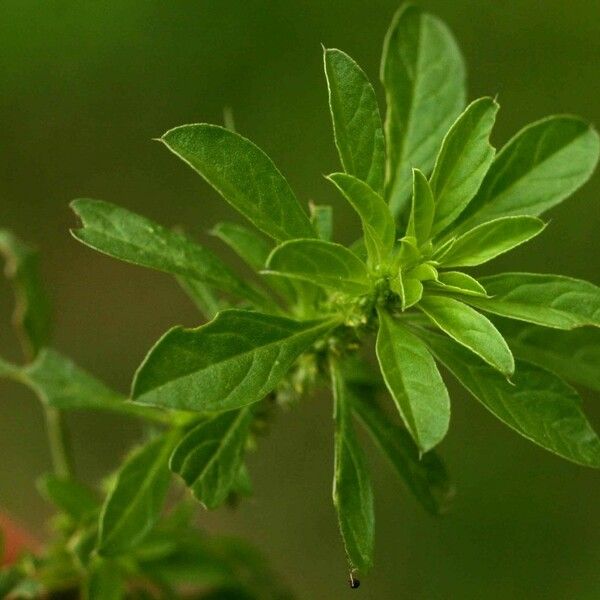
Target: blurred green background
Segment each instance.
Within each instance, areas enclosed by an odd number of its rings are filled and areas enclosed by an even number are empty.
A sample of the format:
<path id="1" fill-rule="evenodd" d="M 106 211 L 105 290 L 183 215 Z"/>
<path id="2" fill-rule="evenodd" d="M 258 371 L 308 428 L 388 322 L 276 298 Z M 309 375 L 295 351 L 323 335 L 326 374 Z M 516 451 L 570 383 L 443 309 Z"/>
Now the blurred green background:
<path id="1" fill-rule="evenodd" d="M 91 251 L 71 239 L 67 230 L 76 223 L 66 204 L 74 197 L 89 196 L 116 202 L 170 225 L 181 224 L 215 249 L 219 245 L 203 233 L 220 219 L 236 217 L 203 181 L 151 139 L 173 126 L 196 121 L 221 122 L 223 106 L 232 106 L 238 130 L 267 150 L 301 197 L 335 204 L 337 239 L 351 240 L 358 225 L 321 176 L 338 168 L 328 115 L 320 43 L 346 49 L 376 81 L 382 38 L 397 4 L 394 0 L 275 0 L 115 1 L 1 0 L 0 11 L 0 226 L 9 227 L 44 251 L 44 277 L 55 304 L 57 347 L 118 389 L 126 391 L 132 374 L 152 342 L 172 324 L 196 325 L 199 321 L 191 304 L 168 277 L 116 262 Z M 281 416 L 250 462 L 257 495 L 234 513 L 224 510 L 200 516 L 208 529 L 245 535 L 259 546 L 302 599 L 333 599 L 358 596 L 371 599 L 512 599 L 591 600 L 600 598 L 600 480 L 597 473 L 563 462 L 513 434 L 458 389 L 454 389 L 452 430 L 441 447 L 459 489 L 453 512 L 439 521 L 426 516 L 379 456 L 371 452 L 376 485 L 377 534 L 376 567 L 358 592 L 347 590 L 345 562 L 331 502 L 332 444 L 331 407 L 322 395 Z M 502 107 L 494 137 L 501 146 L 521 125 L 550 113 L 573 112 L 600 123 L 600 3 L 596 0 L 433 0 L 421 3 L 445 19 L 453 29 L 467 58 L 471 97 L 497 93 Z M 36 496 L 33 480 L 49 466 L 40 411 L 29 393 L 15 384 L 0 383 L 0 505 L 41 531 L 48 510 Z M 494 264 L 493 268 L 563 273 L 600 283 L 599 174 L 573 198 L 552 212 L 552 224 L 541 238 Z M 82 414 L 71 420 L 78 469 L 91 480 L 113 466 L 138 433 L 135 422 Z M 0 348 L 5 357 L 16 358 L 15 341 L 7 325 L 0 328 Z M 6 325 L 13 301 L 4 281 L 0 285 L 0 310 Z M 585 398 L 591 420 L 600 428 L 598 397 Z"/>

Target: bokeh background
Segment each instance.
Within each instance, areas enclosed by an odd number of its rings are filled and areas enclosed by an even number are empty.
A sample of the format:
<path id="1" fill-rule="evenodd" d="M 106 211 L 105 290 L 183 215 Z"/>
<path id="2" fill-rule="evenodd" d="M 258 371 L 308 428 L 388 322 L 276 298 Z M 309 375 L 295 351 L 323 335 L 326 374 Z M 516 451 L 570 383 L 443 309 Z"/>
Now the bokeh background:
<path id="1" fill-rule="evenodd" d="M 126 392 L 132 373 L 153 341 L 172 324 L 197 325 L 196 311 L 169 277 L 123 264 L 94 253 L 71 239 L 68 230 L 76 224 L 67 204 L 74 197 L 91 196 L 119 203 L 169 225 L 182 225 L 215 249 L 219 245 L 204 232 L 220 219 L 237 217 L 206 184 L 152 139 L 177 124 L 200 121 L 221 122 L 223 106 L 232 106 L 238 130 L 264 147 L 287 176 L 300 197 L 334 204 L 337 239 L 351 241 L 358 224 L 321 176 L 338 168 L 327 107 L 320 43 L 346 49 L 376 82 L 382 38 L 397 4 L 395 0 L 270 0 L 120 1 L 1 0 L 0 11 L 0 226 L 9 227 L 43 251 L 45 280 L 54 300 L 56 324 L 55 346 L 115 387 Z M 331 502 L 332 442 L 331 407 L 326 395 L 314 398 L 281 417 L 250 462 L 256 495 L 238 510 L 202 514 L 201 521 L 210 530 L 244 535 L 257 544 L 302 599 L 333 599 L 358 596 L 371 599 L 451 600 L 458 599 L 594 600 L 600 598 L 600 480 L 597 473 L 563 462 L 513 434 L 458 389 L 454 389 L 452 430 L 441 447 L 459 491 L 452 514 L 437 520 L 426 516 L 380 457 L 370 452 L 376 487 L 377 532 L 376 567 L 358 592 L 347 590 L 345 562 Z M 600 3 L 596 0 L 433 0 L 421 3 L 448 21 L 460 41 L 469 67 L 470 97 L 497 93 L 502 107 L 494 137 L 501 146 L 520 126 L 550 113 L 573 112 L 600 123 Z M 14 384 L 0 382 L 0 504 L 42 534 L 47 510 L 35 492 L 33 480 L 50 466 L 39 408 L 30 393 Z M 600 283 L 600 178 L 598 174 L 575 197 L 551 212 L 552 224 L 540 238 L 493 267 L 563 273 Z M 79 471 L 91 481 L 113 466 L 139 432 L 132 421 L 81 414 L 70 421 Z M 4 281 L 0 285 L 0 348 L 5 357 L 18 357 L 8 323 L 12 299 Z M 585 397 L 591 420 L 600 428 L 599 397 Z"/>

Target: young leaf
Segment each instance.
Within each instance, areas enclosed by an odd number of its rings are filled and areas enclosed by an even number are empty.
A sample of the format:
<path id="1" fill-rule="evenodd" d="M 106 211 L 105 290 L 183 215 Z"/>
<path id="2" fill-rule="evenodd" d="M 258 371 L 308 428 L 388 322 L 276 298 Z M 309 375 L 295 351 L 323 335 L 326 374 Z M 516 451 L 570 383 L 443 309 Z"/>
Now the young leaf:
<path id="1" fill-rule="evenodd" d="M 81 521 L 95 512 L 99 507 L 99 503 L 97 498 L 89 488 L 78 482 L 72 479 L 64 479 L 52 474 L 47 474 L 38 480 L 37 486 L 41 494 L 58 508 L 76 521 Z"/>
<path id="2" fill-rule="evenodd" d="M 514 371 L 514 361 L 511 351 L 499 332 L 487 318 L 462 302 L 450 297 L 438 295 L 427 295 L 419 302 L 419 307 L 435 325 L 460 344 L 480 357 L 486 362 L 506 376 L 510 376 Z"/>
<path id="3" fill-rule="evenodd" d="M 172 471 L 180 475 L 190 488 L 196 498 L 208 509 L 216 508 L 226 500 L 236 481 L 243 464 L 243 456 L 253 412 L 249 406 L 235 411 L 229 411 L 203 421 L 188 433 L 178 444 L 171 457 L 169 466 Z"/>
<path id="4" fill-rule="evenodd" d="M 364 263 L 353 253 L 342 245 L 315 239 L 305 240 L 289 240 L 276 247 L 270 255 L 266 264 L 266 271 L 295 279 L 305 281 L 353 295 L 359 295 L 368 293 L 371 287 L 368 271 Z"/>
<path id="5" fill-rule="evenodd" d="M 448 393 L 433 359 L 423 342 L 383 310 L 379 310 L 379 331 L 376 344 L 376 353 L 384 380 L 403 420 L 421 452 L 427 452 L 442 440 L 448 429 L 450 414 L 450 406 Z"/>
<path id="6" fill-rule="evenodd" d="M 374 519 L 373 496 L 371 483 L 362 449 L 359 444 L 352 422 L 352 409 L 346 383 L 338 366 L 331 360 L 331 373 L 334 402 L 335 441 L 333 501 L 337 512 L 339 525 L 346 551 L 351 567 L 366 571 L 371 568 L 373 560 L 374 534 Z"/>
<path id="7" fill-rule="evenodd" d="M 38 262 L 38 254 L 31 248 L 7 230 L 0 230 L 0 253 L 4 256 L 6 265 L 5 270 L 6 276 L 14 282 L 16 300 L 13 318 L 13 322 L 29 358 L 34 358 L 43 346 L 47 345 L 51 334 L 50 313 L 50 306 L 41 284 Z"/>
<path id="8" fill-rule="evenodd" d="M 82 243 L 100 252 L 124 261 L 176 275 L 198 280 L 214 286 L 223 291 L 248 300 L 262 306 L 266 305 L 264 297 L 241 279 L 214 254 L 182 234 L 165 228 L 141 216 L 107 202 L 88 199 L 77 199 L 70 204 L 72 208 L 82 221 L 83 228 L 72 231 L 72 235 Z"/>
<path id="9" fill-rule="evenodd" d="M 396 279 L 395 277 L 391 286 L 392 290 L 399 294 L 401 302 L 401 306 L 403 311 L 417 304 L 422 299 L 424 288 L 422 282 L 417 279 L 404 276 L 401 271 Z"/>
<path id="10" fill-rule="evenodd" d="M 464 273 L 455 271 L 443 271 L 438 274 L 438 280 L 430 283 L 438 290 L 468 295 L 481 296 L 488 296 L 485 288 L 474 278 Z"/>
<path id="11" fill-rule="evenodd" d="M 258 401 L 271 392 L 299 355 L 339 323 L 336 319 L 303 322 L 249 311 L 227 310 L 218 314 L 212 322 L 195 329 L 172 328 L 152 348 L 139 368 L 134 378 L 132 395 L 135 400 L 141 403 L 203 412 L 232 410 Z"/>
<path id="12" fill-rule="evenodd" d="M 127 552 L 140 543 L 153 527 L 159 517 L 168 488 L 170 477 L 168 466 L 168 458 L 179 436 L 178 430 L 156 438 L 130 455 L 119 471 L 114 487 L 105 500 L 100 519 L 98 545 L 98 552 L 103 556 L 117 556 Z"/>
<path id="13" fill-rule="evenodd" d="M 586 281 L 554 275 L 519 273 L 504 273 L 480 279 L 489 294 L 490 298 L 464 298 L 471 304 L 482 310 L 506 317 L 558 329 L 570 329 L 588 325 L 600 327 L 600 288 Z"/>
<path id="14" fill-rule="evenodd" d="M 495 151 L 489 142 L 489 137 L 491 133 L 499 106 L 492 98 L 485 97 L 472 102 L 455 122 L 444 138 L 431 178 L 431 187 L 436 201 L 434 222 L 432 234 L 439 234 L 459 216 L 475 195 L 494 157 Z"/>
<path id="15" fill-rule="evenodd" d="M 324 62 L 329 94 L 329 103 L 333 124 L 335 141 L 344 171 L 367 184 L 378 193 L 382 193 L 385 173 L 385 150 L 383 129 L 375 92 L 366 75 L 354 60 L 342 51 L 335 49 L 324 49 Z"/>
<path id="16" fill-rule="evenodd" d="M 432 190 L 427 179 L 419 169 L 413 169 L 413 185 L 412 206 L 407 231 L 407 236 L 414 237 L 417 241 L 418 246 L 425 244 L 431 238 L 431 231 L 435 214 L 435 202 Z"/>
<path id="17" fill-rule="evenodd" d="M 429 332 L 423 332 L 427 342 L 439 361 L 445 365 L 465 388 L 493 414 L 507 425 L 531 441 L 550 451 L 578 464 L 600 468 L 600 440 L 590 425 L 581 409 L 581 400 L 573 389 L 552 373 L 525 362 L 518 362 L 512 383 L 507 381 L 504 377 L 457 344 L 448 339 Z"/>
<path id="18" fill-rule="evenodd" d="M 309 205 L 311 216 L 311 223 L 320 240 L 329 242 L 333 239 L 333 210 L 331 206 L 327 205 L 317 205 L 311 202 Z"/>
<path id="19" fill-rule="evenodd" d="M 385 128 L 387 147 L 386 196 L 393 214 L 397 216 L 405 209 L 411 193 L 411 168 L 416 167 L 428 174 L 434 166 L 435 157 L 446 132 L 465 105 L 465 70 L 462 57 L 454 39 L 444 23 L 415 6 L 405 5 L 396 13 L 385 39 L 381 67 L 381 79 L 385 87 L 387 106 Z"/>
<path id="20" fill-rule="evenodd" d="M 434 451 L 422 455 L 406 430 L 391 421 L 381 408 L 374 397 L 366 396 L 363 389 L 351 388 L 352 406 L 359 418 L 371 435 L 376 444 L 388 459 L 395 470 L 426 510 L 433 514 L 441 514 L 445 512 L 454 492 L 449 480 L 445 466 Z"/>
<path id="21" fill-rule="evenodd" d="M 329 180 L 338 188 L 358 214 L 361 220 L 365 243 L 370 261 L 377 266 L 384 264 L 393 248 L 396 236 L 396 227 L 392 216 L 384 200 L 365 183 L 349 175 L 341 173 L 335 173 L 328 176 Z"/>
<path id="22" fill-rule="evenodd" d="M 236 209 L 264 233 L 279 241 L 290 239 L 314 237 L 314 231 L 306 214 L 302 209 L 288 183 L 266 154 L 246 138 L 219 126 L 204 124 L 178 126 L 165 133 L 160 139 L 171 151 L 196 171 Z"/>
<path id="23" fill-rule="evenodd" d="M 600 328 L 580 328 L 570 331 L 564 331 L 553 329 L 549 329 L 506 319 L 499 319 L 499 328 L 517 358 L 529 361 L 553 372 L 565 379 L 600 392 Z"/>
<path id="24" fill-rule="evenodd" d="M 24 367 L 12 367 L 9 376 L 29 387 L 45 405 L 61 410 L 85 410 L 110 412 L 164 422 L 168 417 L 155 410 L 140 406 L 130 402 L 78 367 L 69 359 L 50 349 L 44 349 L 39 354 L 35 361 Z"/>
<path id="25" fill-rule="evenodd" d="M 528 125 L 501 149 L 488 172 L 477 195 L 461 217 L 460 222 L 465 224 L 460 229 L 503 216 L 514 215 L 540 215 L 569 196 L 589 179 L 597 163 L 600 145 L 597 132 L 586 121 L 570 116 L 552 116 Z"/>
<path id="26" fill-rule="evenodd" d="M 439 262 L 445 267 L 464 267 L 475 266 L 485 263 L 510 250 L 528 241 L 542 232 L 546 227 L 545 223 L 536 217 L 522 216 L 510 216 L 496 219 L 477 226 L 457 238 L 454 244 Z"/>

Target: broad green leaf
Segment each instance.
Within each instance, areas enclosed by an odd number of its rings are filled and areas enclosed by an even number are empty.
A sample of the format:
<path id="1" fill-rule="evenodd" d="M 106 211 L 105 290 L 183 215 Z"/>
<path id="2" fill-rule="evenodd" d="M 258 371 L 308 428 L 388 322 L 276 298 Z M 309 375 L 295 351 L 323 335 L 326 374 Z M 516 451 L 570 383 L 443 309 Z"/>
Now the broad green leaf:
<path id="1" fill-rule="evenodd" d="M 496 219 L 477 226 L 458 237 L 447 253 L 439 261 L 445 267 L 463 267 L 476 266 L 491 260 L 504 253 L 526 242 L 541 233 L 547 225 L 537 217 L 521 216 L 510 216 Z"/>
<path id="2" fill-rule="evenodd" d="M 132 394 L 135 400 L 142 403 L 203 412 L 230 410 L 257 402 L 269 393 L 285 375 L 297 357 L 338 324 L 338 320 L 299 321 L 244 310 L 229 310 L 219 313 L 213 321 L 196 329 L 174 328 L 167 332 L 150 351 L 135 375 Z"/>
<path id="3" fill-rule="evenodd" d="M 479 309 L 502 316 L 558 329 L 570 329 L 588 325 L 600 327 L 600 288 L 586 281 L 555 275 L 520 273 L 505 273 L 479 279 L 491 297 L 483 299 L 469 298 L 465 300 Z"/>
<path id="4" fill-rule="evenodd" d="M 469 306 L 453 298 L 439 295 L 426 295 L 418 305 L 434 324 L 456 341 L 480 357 L 486 362 L 506 376 L 510 376 L 514 371 L 514 361 L 511 351 L 502 336 L 489 320 Z M 473 297 L 468 295 L 469 300 Z"/>
<path id="5" fill-rule="evenodd" d="M 600 145 L 597 132 L 587 123 L 577 117 L 567 116 L 552 116 L 531 124 L 524 128 L 499 152 L 487 174 L 476 197 L 465 211 L 460 220 L 466 227 L 502 216 L 515 215 L 540 215 L 569 196 L 589 179 L 597 163 Z"/>
<path id="6" fill-rule="evenodd" d="M 311 202 L 309 206 L 311 217 L 311 222 L 315 231 L 317 234 L 319 239 L 329 242 L 333 239 L 333 208 L 329 205 L 318 205 Z"/>
<path id="7" fill-rule="evenodd" d="M 73 236 L 84 244 L 105 254 L 124 261 L 176 275 L 198 280 L 214 286 L 221 290 L 263 306 L 265 299 L 241 279 L 212 252 L 196 243 L 183 234 L 165 228 L 141 216 L 107 202 L 88 199 L 77 199 L 70 204 L 72 208 L 82 221 L 83 227 L 72 231 Z"/>
<path id="8" fill-rule="evenodd" d="M 61 478 L 53 474 L 46 474 L 38 480 L 37 485 L 40 492 L 45 498 L 59 509 L 75 520 L 80 521 L 93 514 L 99 507 L 99 503 L 97 498 L 93 492 L 86 486 L 79 482 L 72 479 L 67 479 Z"/>
<path id="9" fill-rule="evenodd" d="M 347 384 L 339 367 L 332 360 L 330 364 L 334 402 L 335 440 L 333 501 L 337 512 L 339 525 L 350 566 L 365 571 L 371 568 L 373 561 L 374 537 L 374 527 L 375 523 L 372 487 L 364 455 L 356 435 L 352 421 L 352 409 L 351 400 L 348 393 Z"/>
<path id="10" fill-rule="evenodd" d="M 137 405 L 110 389 L 101 382 L 78 367 L 69 359 L 50 349 L 42 349 L 35 361 L 23 367 L 11 366 L 10 377 L 26 385 L 37 395 L 41 402 L 47 406 L 61 410 L 85 410 L 111 412 L 158 421 L 168 421 L 168 417 L 156 410 Z"/>
<path id="11" fill-rule="evenodd" d="M 438 155 L 430 181 L 436 204 L 432 234 L 438 234 L 455 221 L 475 195 L 494 158 L 495 151 L 489 140 L 499 106 L 492 98 L 485 97 L 472 102 L 455 122 L 445 137 Z"/>
<path id="12" fill-rule="evenodd" d="M 154 526 L 160 515 L 168 488 L 170 477 L 168 466 L 168 459 L 180 434 L 176 430 L 171 433 L 159 436 L 134 452 L 126 459 L 119 472 L 113 488 L 105 500 L 100 518 L 98 545 L 98 552 L 104 556 L 115 556 L 128 552 L 142 541 Z"/>
<path id="13" fill-rule="evenodd" d="M 103 559 L 99 557 L 93 560 L 88 575 L 82 595 L 83 600 L 120 600 L 124 598 L 126 588 L 120 565 L 115 562 Z"/>
<path id="14" fill-rule="evenodd" d="M 397 216 L 406 208 L 411 192 L 411 168 L 417 167 L 427 174 L 431 172 L 439 148 L 445 134 L 465 105 L 465 70 L 461 54 L 451 33 L 443 22 L 412 5 L 405 5 L 396 13 L 385 39 L 381 69 L 381 79 L 385 87 L 387 106 L 385 128 L 387 148 L 386 195 L 393 213 Z"/>
<path id="15" fill-rule="evenodd" d="M 456 271 L 440 271 L 437 281 L 431 282 L 431 285 L 442 291 L 452 292 L 466 295 L 483 296 L 487 295 L 485 288 L 474 278 L 464 273 Z"/>
<path id="16" fill-rule="evenodd" d="M 170 150 L 196 171 L 236 209 L 264 233 L 277 240 L 282 241 L 289 239 L 314 237 L 314 231 L 306 214 L 301 207 L 288 183 L 267 155 L 250 141 L 236 133 L 215 125 L 196 124 L 177 127 L 165 133 L 161 139 Z"/>
<path id="17" fill-rule="evenodd" d="M 519 361 L 512 382 L 507 381 L 501 374 L 489 367 L 475 356 L 447 338 L 424 332 L 428 343 L 438 360 L 444 364 L 467 390 L 501 421 L 528 439 L 544 448 L 578 464 L 600 468 L 600 440 L 590 425 L 581 409 L 581 400 L 575 391 L 555 375 L 529 363 Z"/>
<path id="18" fill-rule="evenodd" d="M 355 412 L 371 435 L 379 448 L 388 459 L 395 470 L 426 510 L 433 514 L 445 513 L 454 494 L 454 490 L 449 481 L 446 469 L 436 452 L 429 452 L 422 455 L 406 430 L 390 420 L 389 416 L 382 410 L 374 397 L 366 396 L 363 390 L 352 388 L 352 405 Z"/>
<path id="19" fill-rule="evenodd" d="M 448 393 L 433 359 L 423 342 L 387 313 L 380 309 L 379 313 L 379 331 L 376 344 L 376 353 L 384 380 L 406 426 L 422 453 L 427 452 L 442 440 L 448 429 L 450 414 L 450 405 Z"/>
<path id="20" fill-rule="evenodd" d="M 384 264 L 393 249 L 396 236 L 396 229 L 394 220 L 384 200 L 365 183 L 349 175 L 341 173 L 335 173 L 327 177 L 340 191 L 359 215 L 362 225 L 365 243 L 370 261 L 373 265 L 378 266 Z"/>
<path id="21" fill-rule="evenodd" d="M 329 102 L 333 124 L 335 141 L 344 171 L 369 185 L 374 190 L 379 193 L 383 192 L 385 169 L 385 146 L 383 129 L 375 92 L 366 75 L 355 61 L 342 51 L 335 49 L 324 49 L 324 62 L 329 94 Z"/>
<path id="22" fill-rule="evenodd" d="M 0 230 L 0 254 L 4 256 L 6 276 L 14 283 L 16 300 L 13 318 L 13 323 L 21 339 L 22 344 L 30 359 L 35 357 L 41 348 L 48 343 L 51 331 L 49 303 L 41 284 L 41 276 L 39 272 L 38 253 L 28 246 L 7 230 Z"/>
<path id="23" fill-rule="evenodd" d="M 415 238 L 419 247 L 429 241 L 435 214 L 435 202 L 432 190 L 428 181 L 421 171 L 417 169 L 413 169 L 413 185 L 412 206 L 407 231 L 407 235 Z"/>
<path id="24" fill-rule="evenodd" d="M 276 247 L 267 260 L 266 271 L 305 281 L 348 294 L 353 295 L 367 294 L 371 288 L 371 284 L 366 266 L 357 256 L 345 247 L 341 245 L 321 240 L 291 240 Z"/>
<path id="25" fill-rule="evenodd" d="M 229 411 L 203 421 L 193 429 L 179 442 L 170 459 L 169 469 L 181 476 L 196 497 L 206 508 L 211 509 L 218 507 L 226 500 L 234 485 L 243 466 L 243 457 L 249 429 L 253 416 L 252 407 L 245 407 L 236 411 Z"/>
<path id="26" fill-rule="evenodd" d="M 600 392 L 600 328 L 580 328 L 570 331 L 551 329 L 505 319 L 499 319 L 499 328 L 517 358 L 529 361 L 553 372 L 565 379 Z"/>

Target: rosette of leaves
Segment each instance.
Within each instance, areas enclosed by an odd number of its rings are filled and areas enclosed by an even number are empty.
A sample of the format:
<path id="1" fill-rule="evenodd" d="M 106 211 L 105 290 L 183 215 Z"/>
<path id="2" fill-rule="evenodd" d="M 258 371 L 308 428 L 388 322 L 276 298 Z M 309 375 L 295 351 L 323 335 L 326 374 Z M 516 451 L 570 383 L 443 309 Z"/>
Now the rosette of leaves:
<path id="1" fill-rule="evenodd" d="M 386 101 L 385 123 L 381 118 L 374 88 L 357 63 L 341 50 L 325 49 L 324 60 L 334 135 L 343 170 L 327 177 L 361 220 L 363 237 L 349 248 L 332 240 L 332 209 L 325 205 L 313 205 L 307 215 L 283 175 L 263 151 L 233 130 L 203 123 L 176 127 L 163 135 L 160 142 L 197 172 L 254 227 L 222 222 L 212 231 L 257 274 L 248 281 L 239 276 L 215 254 L 186 236 L 104 201 L 81 199 L 71 205 L 84 224 L 73 235 L 85 244 L 115 258 L 173 274 L 210 322 L 193 329 L 174 327 L 154 345 L 136 373 L 131 392 L 132 406 L 158 408 L 190 418 L 173 450 L 168 463 L 207 508 L 218 507 L 247 476 L 243 459 L 255 424 L 270 406 L 295 401 L 327 381 L 334 399 L 335 468 L 333 497 L 351 569 L 366 570 L 372 565 L 374 532 L 373 493 L 354 421 L 361 422 L 428 511 L 440 513 L 451 491 L 442 462 L 432 451 L 445 437 L 450 422 L 450 399 L 439 369 L 440 364 L 498 419 L 534 443 L 577 464 L 600 467 L 600 441 L 585 416 L 577 393 L 565 380 L 599 389 L 600 289 L 593 284 L 563 276 L 514 272 L 475 278 L 470 270 L 540 235 L 547 226 L 540 216 L 578 189 L 592 174 L 599 155 L 598 135 L 587 122 L 572 116 L 552 116 L 523 128 L 497 153 L 490 139 L 499 104 L 490 96 L 466 103 L 464 60 L 450 32 L 438 19 L 411 5 L 397 12 L 385 39 L 381 71 Z"/>

